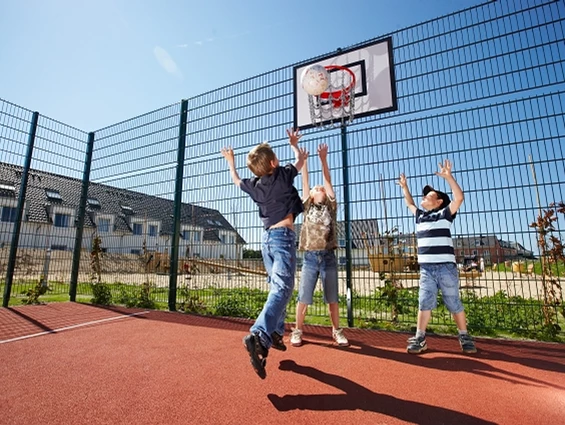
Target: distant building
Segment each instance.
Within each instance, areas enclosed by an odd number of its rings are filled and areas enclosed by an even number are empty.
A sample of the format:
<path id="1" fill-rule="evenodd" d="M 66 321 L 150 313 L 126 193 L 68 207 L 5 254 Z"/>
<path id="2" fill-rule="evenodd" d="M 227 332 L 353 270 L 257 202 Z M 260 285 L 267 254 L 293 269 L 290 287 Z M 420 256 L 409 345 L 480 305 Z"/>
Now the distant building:
<path id="1" fill-rule="evenodd" d="M 174 223 L 173 218 L 174 204 L 171 200 L 96 183 L 89 183 L 82 247 L 89 248 L 96 231 L 101 238 L 103 252 L 140 254 L 145 243 L 146 250 L 162 252 L 170 249 Z M 29 176 L 19 246 L 27 248 L 50 248 L 54 250 L 74 250 L 76 225 L 82 184 L 81 180 L 31 169 Z M 235 259 L 241 258 L 244 240 L 219 211 L 183 202 L 181 209 L 180 245 L 179 252 L 180 256 Z M 0 247 L 11 243 L 17 208 L 17 200 L 23 169 L 18 166 L 0 162 Z"/>
<path id="2" fill-rule="evenodd" d="M 523 258 L 534 258 L 533 252 L 524 248 L 523 246 L 516 242 L 504 241 L 493 235 L 481 235 L 479 236 L 457 236 L 453 238 L 454 248 L 457 262 L 464 264 L 466 260 L 478 260 L 482 257 L 486 265 L 503 262 L 507 260 L 511 260 Z"/>

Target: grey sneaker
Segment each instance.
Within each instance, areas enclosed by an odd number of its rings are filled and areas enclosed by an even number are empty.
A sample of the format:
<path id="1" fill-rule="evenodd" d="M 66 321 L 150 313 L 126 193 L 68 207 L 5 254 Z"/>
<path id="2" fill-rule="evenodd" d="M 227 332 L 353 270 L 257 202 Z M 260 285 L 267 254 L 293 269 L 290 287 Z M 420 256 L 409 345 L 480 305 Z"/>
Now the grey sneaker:
<path id="1" fill-rule="evenodd" d="M 413 354 L 418 354 L 423 352 L 427 350 L 427 346 L 425 338 L 425 336 L 421 337 L 414 336 L 414 337 L 409 338 L 408 341 L 407 352 Z"/>
<path id="2" fill-rule="evenodd" d="M 345 337 L 343 329 L 340 328 L 333 331 L 332 335 L 335 342 L 340 346 L 349 346 L 349 343 L 347 338 Z"/>
<path id="3" fill-rule="evenodd" d="M 461 346 L 462 351 L 465 353 L 476 353 L 477 351 L 475 344 L 472 338 L 469 334 L 465 333 L 466 334 L 460 334 L 458 338 Z"/>
<path id="4" fill-rule="evenodd" d="M 290 335 L 290 342 L 292 346 L 297 347 L 301 346 L 302 344 L 302 331 L 299 329 L 293 329 Z"/>

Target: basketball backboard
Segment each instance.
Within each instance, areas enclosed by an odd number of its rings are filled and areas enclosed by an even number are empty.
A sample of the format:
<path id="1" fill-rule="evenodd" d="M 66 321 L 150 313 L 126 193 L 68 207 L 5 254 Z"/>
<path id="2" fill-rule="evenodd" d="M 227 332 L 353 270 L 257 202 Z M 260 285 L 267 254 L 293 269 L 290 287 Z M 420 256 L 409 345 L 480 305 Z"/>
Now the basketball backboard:
<path id="1" fill-rule="evenodd" d="M 311 65 L 318 64 L 323 66 L 338 65 L 347 68 L 355 74 L 355 87 L 351 90 L 354 97 L 352 113 L 354 117 L 361 117 L 396 110 L 397 104 L 392 52 L 392 41 L 391 37 L 385 39 L 337 52 L 320 59 L 294 66 L 294 128 L 305 129 L 330 123 L 334 121 L 340 121 L 347 112 L 345 108 L 330 111 L 331 119 L 323 118 L 314 118 L 311 113 L 312 98 L 302 89 L 300 79 L 303 70 Z"/>

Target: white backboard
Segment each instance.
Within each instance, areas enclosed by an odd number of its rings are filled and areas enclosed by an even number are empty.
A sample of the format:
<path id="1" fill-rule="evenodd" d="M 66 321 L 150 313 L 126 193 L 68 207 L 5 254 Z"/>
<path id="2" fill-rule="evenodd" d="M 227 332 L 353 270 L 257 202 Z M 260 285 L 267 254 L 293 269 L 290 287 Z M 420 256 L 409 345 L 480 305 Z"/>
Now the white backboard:
<path id="1" fill-rule="evenodd" d="M 392 52 L 392 38 L 387 38 L 350 49 L 341 51 L 326 57 L 294 67 L 294 128 L 304 129 L 316 126 L 311 120 L 309 96 L 300 86 L 300 77 L 303 70 L 315 63 L 324 66 L 333 65 L 345 66 L 355 73 L 356 83 L 353 93 L 355 97 L 354 106 L 354 117 L 360 117 L 397 110 L 396 93 Z M 334 118 L 339 118 L 344 111 L 335 113 Z"/>

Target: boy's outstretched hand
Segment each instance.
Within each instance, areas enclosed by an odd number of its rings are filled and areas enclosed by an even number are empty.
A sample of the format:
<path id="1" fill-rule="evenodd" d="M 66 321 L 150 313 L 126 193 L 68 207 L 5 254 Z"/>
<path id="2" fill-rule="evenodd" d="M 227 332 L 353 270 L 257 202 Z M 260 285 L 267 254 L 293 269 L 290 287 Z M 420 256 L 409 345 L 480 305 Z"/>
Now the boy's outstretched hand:
<path id="1" fill-rule="evenodd" d="M 448 160 L 446 158 L 443 165 L 440 163 L 438 163 L 439 170 L 440 171 L 435 173 L 436 175 L 445 179 L 446 179 L 452 176 L 451 171 L 452 167 L 452 163 Z"/>
<path id="2" fill-rule="evenodd" d="M 232 148 L 230 147 L 225 147 L 221 149 L 221 153 L 224 158 L 229 162 L 227 163 L 233 163 L 234 161 L 234 152 Z"/>
<path id="3" fill-rule="evenodd" d="M 404 173 L 401 173 L 399 179 L 396 183 L 398 185 L 403 189 L 407 187 L 407 180 Z"/>
<path id="4" fill-rule="evenodd" d="M 286 131 L 289 138 L 289 142 L 291 146 L 297 146 L 299 140 L 302 136 L 299 132 L 299 130 L 295 130 L 291 128 L 292 129 L 287 129 Z"/>
<path id="5" fill-rule="evenodd" d="M 318 151 L 317 149 L 318 155 L 319 157 L 322 162 L 326 160 L 327 159 L 328 151 L 328 145 L 324 143 L 323 143 L 318 146 Z"/>

